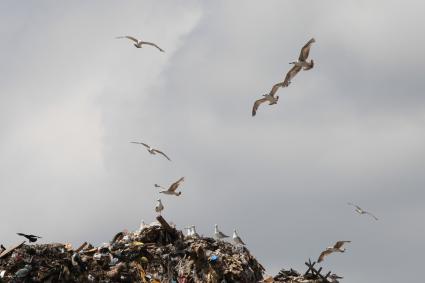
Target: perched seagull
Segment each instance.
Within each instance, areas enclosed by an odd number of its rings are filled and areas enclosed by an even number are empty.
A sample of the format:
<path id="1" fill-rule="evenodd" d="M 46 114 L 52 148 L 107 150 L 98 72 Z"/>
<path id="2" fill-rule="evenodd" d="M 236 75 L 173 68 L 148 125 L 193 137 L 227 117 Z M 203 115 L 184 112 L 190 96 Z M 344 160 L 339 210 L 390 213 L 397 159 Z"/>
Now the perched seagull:
<path id="1" fill-rule="evenodd" d="M 164 208 L 163 203 L 162 205 L 161 199 L 158 199 L 157 202 L 157 204 L 155 208 L 155 211 L 161 215 L 161 213 Z"/>
<path id="2" fill-rule="evenodd" d="M 274 96 L 277 91 L 280 87 L 283 87 L 283 83 L 276 83 L 272 88 L 269 94 L 265 94 L 263 95 L 264 97 L 255 101 L 255 102 L 252 109 L 252 116 L 255 116 L 259 105 L 265 102 L 269 102 L 269 105 L 272 105 L 277 104 L 279 97 L 280 96 Z"/>
<path id="3" fill-rule="evenodd" d="M 214 233 L 215 238 L 218 239 L 228 238 L 229 236 L 226 235 L 220 231 L 219 232 L 218 226 L 219 225 L 215 224 L 215 228 Z"/>
<path id="4" fill-rule="evenodd" d="M 195 225 L 191 225 L 190 228 L 191 232 L 191 236 L 194 237 L 199 238 L 199 235 L 196 231 Z"/>
<path id="5" fill-rule="evenodd" d="M 18 233 L 16 234 L 24 237 L 28 239 L 30 243 L 31 242 L 35 242 L 38 240 L 36 239 L 42 238 L 42 237 L 30 234 L 30 235 L 25 234 L 21 233 Z"/>
<path id="6" fill-rule="evenodd" d="M 324 257 L 334 252 L 341 252 L 341 253 L 345 252 L 346 249 L 341 247 L 346 243 L 350 243 L 352 241 L 337 241 L 333 246 L 326 248 L 326 250 L 321 253 L 318 259 L 318 262 L 322 262 L 324 259 Z"/>
<path id="7" fill-rule="evenodd" d="M 143 43 L 144 44 L 153 46 L 160 50 L 162 52 L 166 52 L 157 45 L 155 43 L 149 42 L 144 41 L 136 39 L 135 37 L 129 36 L 119 36 L 115 38 L 117 39 L 121 39 L 125 38 L 131 40 L 135 42 L 134 45 L 137 48 L 142 48 Z"/>
<path id="8" fill-rule="evenodd" d="M 162 188 L 164 190 L 159 192 L 162 193 L 170 195 L 175 195 L 177 196 L 181 195 L 181 191 L 177 192 L 176 191 L 176 190 L 179 186 L 184 180 L 184 176 L 177 181 L 172 184 L 171 185 L 171 186 L 167 189 L 157 184 L 153 185 L 158 188 Z"/>
<path id="9" fill-rule="evenodd" d="M 138 144 L 140 144 L 146 147 L 148 152 L 154 155 L 157 153 L 161 154 L 162 155 L 168 159 L 170 161 L 172 160 L 163 152 L 157 149 L 153 148 L 150 146 L 142 142 L 136 142 L 132 141 L 131 143 Z"/>
<path id="10" fill-rule="evenodd" d="M 233 237 L 232 235 L 233 241 L 237 244 L 242 245 L 246 245 L 245 244 L 239 236 L 236 231 L 236 229 L 234 229 L 233 232 Z"/>
<path id="11" fill-rule="evenodd" d="M 329 277 L 329 279 L 333 280 L 330 282 L 334 283 L 338 283 L 339 282 L 338 279 L 343 279 L 343 277 L 339 276 L 336 274 L 331 274 Z"/>
<path id="12" fill-rule="evenodd" d="M 372 217 L 376 220 L 378 220 L 378 218 L 376 216 L 369 212 L 364 210 L 358 206 L 354 204 L 349 202 L 348 205 L 350 205 L 355 207 L 355 211 L 361 215 L 366 214 Z"/>
<path id="13" fill-rule="evenodd" d="M 184 228 L 186 231 L 186 236 L 189 237 L 191 236 L 192 229 L 191 226 L 187 226 L 189 227 L 184 227 Z"/>
<path id="14" fill-rule="evenodd" d="M 314 66 L 314 61 L 312 60 L 311 59 L 309 63 L 307 60 L 311 46 L 315 41 L 315 40 L 316 39 L 312 38 L 302 47 L 298 61 L 293 62 L 289 63 L 294 65 L 287 74 L 283 83 L 285 87 L 289 86 L 293 77 L 302 69 L 305 70 L 309 70 L 313 68 Z"/>

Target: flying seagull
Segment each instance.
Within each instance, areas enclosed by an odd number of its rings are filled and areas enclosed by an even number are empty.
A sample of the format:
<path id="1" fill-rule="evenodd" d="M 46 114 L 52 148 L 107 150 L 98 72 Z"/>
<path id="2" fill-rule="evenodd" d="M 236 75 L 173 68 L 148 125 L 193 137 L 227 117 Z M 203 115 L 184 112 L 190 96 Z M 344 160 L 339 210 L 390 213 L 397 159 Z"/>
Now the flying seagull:
<path id="1" fill-rule="evenodd" d="M 157 202 L 157 204 L 155 208 L 155 211 L 161 215 L 161 213 L 164 208 L 163 203 L 162 205 L 161 199 L 158 199 Z"/>
<path id="2" fill-rule="evenodd" d="M 134 46 L 137 48 L 142 48 L 143 43 L 144 44 L 153 46 L 160 50 L 161 52 L 165 52 L 164 50 L 159 47 L 159 46 L 154 43 L 145 41 L 139 40 L 137 38 L 130 36 L 119 36 L 115 38 L 117 39 L 121 39 L 125 38 L 133 41 L 134 43 L 135 41 Z"/>
<path id="3" fill-rule="evenodd" d="M 378 218 L 376 216 L 369 212 L 364 210 L 357 205 L 354 204 L 350 202 L 347 204 L 355 207 L 355 211 L 361 215 L 366 214 L 372 217 L 376 220 L 378 220 Z"/>
<path id="4" fill-rule="evenodd" d="M 220 231 L 219 232 L 218 226 L 216 223 L 215 226 L 214 235 L 216 239 L 221 239 L 229 237 L 229 236 L 226 235 Z"/>
<path id="5" fill-rule="evenodd" d="M 129 143 L 139 144 L 142 145 L 146 147 L 148 152 L 154 155 L 158 153 L 162 155 L 170 161 L 172 160 L 163 152 L 157 149 L 153 148 L 147 144 L 142 142 L 137 142 L 133 141 Z"/>
<path id="6" fill-rule="evenodd" d="M 259 105 L 265 102 L 269 102 L 269 105 L 272 105 L 277 104 L 279 97 L 280 96 L 274 96 L 277 91 L 280 87 L 283 87 L 283 83 L 281 82 L 282 83 L 278 83 L 273 86 L 269 94 L 264 94 L 263 97 L 255 101 L 255 102 L 252 109 L 252 116 L 255 116 Z"/>
<path id="7" fill-rule="evenodd" d="M 236 231 L 236 229 L 234 229 L 233 232 L 233 237 L 232 235 L 233 241 L 237 244 L 242 245 L 246 245 L 245 244 L 239 236 Z"/>
<path id="8" fill-rule="evenodd" d="M 321 253 L 318 259 L 318 262 L 322 262 L 326 256 L 334 252 L 341 252 L 341 253 L 345 252 L 345 248 L 342 248 L 342 247 L 345 243 L 349 243 L 352 241 L 337 241 L 334 245 L 327 248 Z"/>
<path id="9" fill-rule="evenodd" d="M 313 68 L 314 66 L 314 61 L 312 60 L 311 59 L 309 63 L 307 60 L 311 46 L 315 41 L 315 40 L 316 39 L 312 38 L 302 47 L 298 61 L 292 62 L 289 63 L 294 65 L 289 71 L 286 76 L 283 83 L 286 88 L 291 82 L 292 78 L 294 78 L 297 73 L 302 69 L 305 70 L 309 70 Z"/>
<path id="10" fill-rule="evenodd" d="M 18 233 L 16 234 L 24 237 L 28 239 L 30 243 L 31 242 L 35 242 L 38 240 L 36 239 L 42 238 L 42 237 L 30 234 L 31 235 L 29 235 L 22 233 Z"/>
<path id="11" fill-rule="evenodd" d="M 162 188 L 164 190 L 159 192 L 162 193 L 170 195 L 174 195 L 178 196 L 181 195 L 181 191 L 177 192 L 176 191 L 176 190 L 179 186 L 184 180 L 184 177 L 182 177 L 177 181 L 175 182 L 167 189 L 157 184 L 153 185 L 158 188 Z"/>

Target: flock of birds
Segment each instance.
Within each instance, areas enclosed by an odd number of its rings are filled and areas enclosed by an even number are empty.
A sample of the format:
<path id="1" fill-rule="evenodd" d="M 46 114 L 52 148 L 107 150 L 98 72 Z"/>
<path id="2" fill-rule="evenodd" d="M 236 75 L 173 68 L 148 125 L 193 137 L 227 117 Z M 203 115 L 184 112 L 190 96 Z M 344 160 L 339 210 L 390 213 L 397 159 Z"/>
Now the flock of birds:
<path id="1" fill-rule="evenodd" d="M 303 46 L 297 61 L 290 62 L 293 66 L 288 72 L 282 82 L 276 83 L 268 94 L 263 94 L 264 97 L 257 100 L 255 102 L 252 109 L 252 116 L 255 116 L 260 105 L 267 102 L 271 105 L 277 104 L 279 98 L 276 94 L 279 88 L 287 87 L 291 84 L 291 80 L 302 70 L 306 71 L 311 70 L 314 66 L 314 62 L 312 59 L 308 61 L 310 50 L 313 43 L 315 43 L 315 39 L 312 38 Z M 173 183 L 167 188 L 154 183 L 154 187 L 161 189 L 160 193 L 167 195 L 181 196 L 182 192 L 177 190 L 186 178 L 182 177 Z M 346 250 L 343 246 L 352 241 L 338 241 L 332 246 L 328 247 L 323 251 L 321 253 L 318 259 L 318 262 L 322 262 L 326 256 L 336 252 L 342 253 Z M 128 39 L 134 42 L 134 46 L 141 49 L 143 45 L 147 45 L 155 47 L 162 52 L 166 52 L 155 43 L 140 40 L 132 36 L 120 36 L 116 39 Z M 162 151 L 151 146 L 143 142 L 131 141 L 131 143 L 138 144 L 144 146 L 151 155 L 160 154 L 169 161 L 171 161 L 168 155 Z M 378 221 L 376 216 L 369 212 L 364 210 L 356 204 L 348 203 L 348 205 L 353 206 L 359 215 L 367 215 Z M 214 236 L 218 241 L 230 237 L 218 229 L 218 225 L 215 223 L 214 232 Z M 185 228 L 189 237 L 199 237 L 194 224 Z M 240 245 L 246 245 L 234 228 L 232 238 L 235 244 Z M 18 233 L 18 235 L 27 238 L 32 244 L 42 237 L 30 234 Z M 155 207 L 155 211 L 160 214 L 165 209 L 161 199 L 157 199 L 157 203 Z M 142 220 L 141 230 L 147 225 Z M 5 249 L 3 245 L 1 246 L 0 254 Z"/>

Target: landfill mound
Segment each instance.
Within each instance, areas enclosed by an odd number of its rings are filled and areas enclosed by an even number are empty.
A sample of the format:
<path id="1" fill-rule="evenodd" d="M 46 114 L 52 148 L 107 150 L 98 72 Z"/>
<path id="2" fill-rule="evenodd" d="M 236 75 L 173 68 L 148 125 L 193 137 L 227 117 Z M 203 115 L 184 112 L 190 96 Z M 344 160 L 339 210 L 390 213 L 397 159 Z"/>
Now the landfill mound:
<path id="1" fill-rule="evenodd" d="M 115 235 L 111 242 L 95 247 L 86 243 L 75 249 L 69 244 L 56 243 L 27 245 L 23 242 L 7 249 L 0 253 L 0 282 L 141 282 L 145 283 L 158 282 L 177 282 L 181 283 L 198 282 L 218 283 L 231 282 L 336 282 L 329 281 L 325 278 L 311 266 L 304 276 L 292 270 L 288 271 L 282 270 L 276 277 L 263 278 L 264 268 L 250 253 L 244 246 L 236 245 L 223 241 L 218 241 L 212 238 L 195 236 L 189 237 L 169 225 L 160 215 L 157 223 L 153 223 L 136 232 L 121 232 Z"/>

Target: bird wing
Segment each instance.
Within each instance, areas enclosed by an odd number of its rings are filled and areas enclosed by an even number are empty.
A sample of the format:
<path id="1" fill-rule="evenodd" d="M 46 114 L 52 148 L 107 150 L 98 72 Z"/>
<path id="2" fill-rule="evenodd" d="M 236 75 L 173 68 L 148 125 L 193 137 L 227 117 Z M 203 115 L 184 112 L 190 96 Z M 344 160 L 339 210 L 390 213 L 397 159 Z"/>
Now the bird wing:
<path id="1" fill-rule="evenodd" d="M 172 184 L 168 190 L 173 192 L 176 191 L 176 190 L 180 184 L 180 183 L 184 181 L 184 177 L 181 178 L 177 181 Z"/>
<path id="2" fill-rule="evenodd" d="M 332 253 L 332 251 L 330 250 L 327 250 L 323 251 L 320 255 L 318 259 L 318 262 L 322 262 L 324 260 L 325 256 L 326 256 Z"/>
<path id="3" fill-rule="evenodd" d="M 282 82 L 275 84 L 272 88 L 269 94 L 269 95 L 274 96 L 276 92 L 277 92 L 280 87 L 284 87 L 284 83 Z"/>
<path id="4" fill-rule="evenodd" d="M 159 46 L 154 43 L 150 42 L 142 42 L 142 44 L 145 44 L 153 46 L 160 50 L 162 52 L 166 52 L 164 50 L 159 47 Z"/>
<path id="5" fill-rule="evenodd" d="M 340 249 L 345 243 L 349 243 L 352 241 L 337 241 L 334 246 L 335 249 Z"/>
<path id="6" fill-rule="evenodd" d="M 159 150 L 155 149 L 153 151 L 158 153 L 164 156 L 165 157 L 170 161 L 172 160 L 163 152 Z"/>
<path id="7" fill-rule="evenodd" d="M 288 72 L 284 80 L 283 85 L 285 87 L 287 87 L 292 79 L 302 68 L 303 67 L 294 65 Z"/>
<path id="8" fill-rule="evenodd" d="M 29 236 L 23 233 L 18 233 L 16 234 L 24 237 L 28 237 Z"/>
<path id="9" fill-rule="evenodd" d="M 131 40 L 135 42 L 136 43 L 138 43 L 138 39 L 134 38 L 136 37 L 128 36 L 119 36 L 115 38 L 119 39 L 126 38 Z"/>
<path id="10" fill-rule="evenodd" d="M 299 61 L 303 61 L 307 60 L 311 46 L 311 44 L 315 42 L 315 40 L 316 39 L 312 38 L 302 47 L 299 58 Z"/>
<path id="11" fill-rule="evenodd" d="M 349 205 L 353 206 L 362 211 L 363 211 L 363 209 L 359 207 L 360 206 L 354 204 L 350 202 L 348 202 L 348 206 Z"/>
<path id="12" fill-rule="evenodd" d="M 378 219 L 376 216 L 369 212 L 365 211 L 364 213 L 369 215 L 375 219 L 375 220 L 379 220 Z"/>
<path id="13" fill-rule="evenodd" d="M 140 144 L 148 148 L 150 147 L 150 146 L 142 142 L 135 142 L 133 141 L 129 143 Z"/>
<path id="14" fill-rule="evenodd" d="M 256 114 L 257 108 L 258 110 L 259 105 L 269 100 L 266 98 L 262 98 L 257 100 L 256 100 L 253 106 L 252 111 L 252 116 L 255 116 Z"/>

